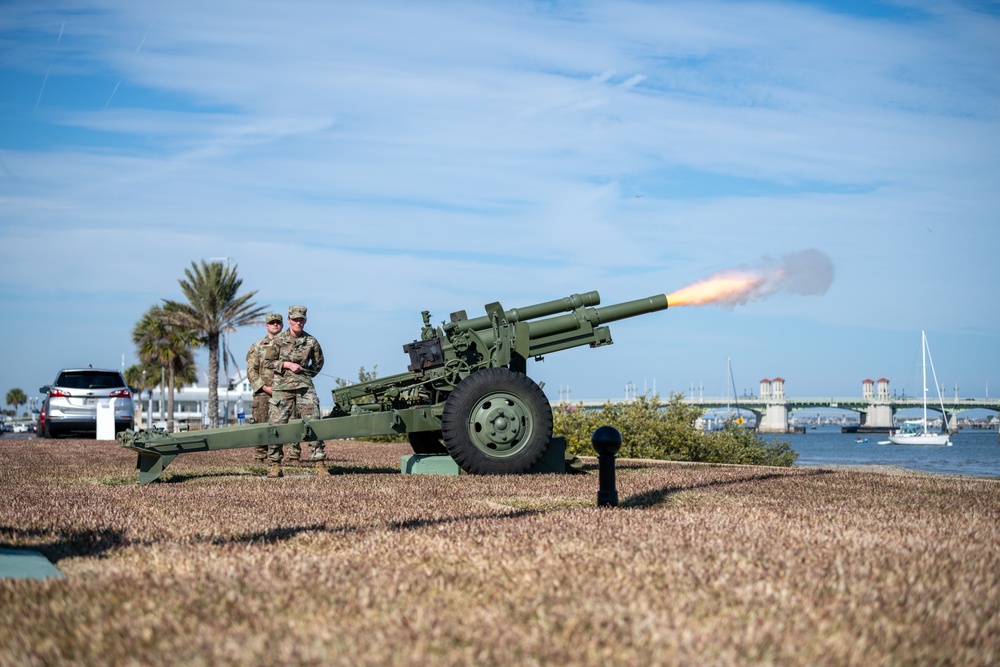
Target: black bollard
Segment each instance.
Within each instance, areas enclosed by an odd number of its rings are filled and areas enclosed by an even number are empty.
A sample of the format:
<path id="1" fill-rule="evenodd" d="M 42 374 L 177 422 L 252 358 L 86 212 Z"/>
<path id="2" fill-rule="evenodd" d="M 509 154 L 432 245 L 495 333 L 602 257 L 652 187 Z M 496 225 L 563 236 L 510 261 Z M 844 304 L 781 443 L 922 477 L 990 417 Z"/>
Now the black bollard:
<path id="1" fill-rule="evenodd" d="M 598 455 L 599 473 L 599 488 L 597 498 L 598 507 L 618 505 L 618 495 L 615 478 L 615 458 L 621 447 L 622 441 L 622 436 L 616 428 L 609 426 L 602 426 L 595 430 L 592 436 L 592 444 Z"/>

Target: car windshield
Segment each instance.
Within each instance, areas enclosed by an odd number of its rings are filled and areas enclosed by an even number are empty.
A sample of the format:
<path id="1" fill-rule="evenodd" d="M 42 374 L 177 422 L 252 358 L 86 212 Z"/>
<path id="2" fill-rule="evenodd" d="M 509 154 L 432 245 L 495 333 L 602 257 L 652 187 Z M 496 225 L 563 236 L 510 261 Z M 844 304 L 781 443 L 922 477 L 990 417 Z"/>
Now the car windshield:
<path id="1" fill-rule="evenodd" d="M 99 372 L 74 372 L 70 373 L 62 373 L 56 382 L 56 386 L 72 389 L 107 389 L 120 387 L 124 386 L 119 375 Z"/>

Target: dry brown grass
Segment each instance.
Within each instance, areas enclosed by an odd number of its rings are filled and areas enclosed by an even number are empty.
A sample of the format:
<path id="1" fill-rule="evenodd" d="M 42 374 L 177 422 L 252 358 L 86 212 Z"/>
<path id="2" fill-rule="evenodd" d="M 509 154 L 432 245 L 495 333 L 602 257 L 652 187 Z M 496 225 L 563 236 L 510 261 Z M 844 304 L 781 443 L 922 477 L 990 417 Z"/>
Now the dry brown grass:
<path id="1" fill-rule="evenodd" d="M 0 580 L 0 665 L 117 664 L 265 665 L 278 664 L 408 665 L 733 664 L 759 663 L 817 665 L 930 664 L 991 665 L 1000 659 L 1000 481 L 882 474 L 869 472 L 622 462 L 618 475 L 622 507 L 596 509 L 597 476 L 435 477 L 397 474 L 406 445 L 328 444 L 332 478 L 320 480 L 292 467 L 286 479 L 267 480 L 247 449 L 179 457 L 160 484 L 136 486 L 133 454 L 109 441 L 0 441 L 0 546 L 33 548 L 47 554 L 68 577 L 61 581 Z"/>

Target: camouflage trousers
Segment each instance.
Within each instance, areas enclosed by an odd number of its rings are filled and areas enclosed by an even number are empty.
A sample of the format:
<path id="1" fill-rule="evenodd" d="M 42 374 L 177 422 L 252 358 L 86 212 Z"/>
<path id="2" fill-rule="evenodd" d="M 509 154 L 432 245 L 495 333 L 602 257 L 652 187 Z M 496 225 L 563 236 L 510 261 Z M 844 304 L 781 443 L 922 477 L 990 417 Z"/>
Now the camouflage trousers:
<path id="1" fill-rule="evenodd" d="M 312 419 L 319 419 L 321 415 L 318 396 L 312 386 L 291 391 L 284 391 L 274 390 L 268 402 L 269 410 L 268 423 L 273 425 L 286 424 L 291 418 Z M 319 440 L 309 443 L 312 453 L 311 461 L 322 461 L 326 459 L 325 448 L 325 441 Z M 268 445 L 267 452 L 267 458 L 274 462 L 281 462 L 284 456 L 283 445 Z M 296 412 L 299 417 L 292 417 Z M 293 446 L 297 448 L 300 442 Z"/>
<path id="2" fill-rule="evenodd" d="M 269 423 L 270 396 L 262 390 L 254 393 L 253 398 L 251 416 L 252 423 L 261 424 L 265 424 Z M 254 459 L 261 461 L 267 459 L 268 450 L 267 446 L 262 445 L 254 447 Z M 292 458 L 299 458 L 301 451 L 301 443 L 293 443 L 288 445 L 288 455 Z M 291 413 L 291 419 L 298 419 L 299 415 L 297 409 Z"/>

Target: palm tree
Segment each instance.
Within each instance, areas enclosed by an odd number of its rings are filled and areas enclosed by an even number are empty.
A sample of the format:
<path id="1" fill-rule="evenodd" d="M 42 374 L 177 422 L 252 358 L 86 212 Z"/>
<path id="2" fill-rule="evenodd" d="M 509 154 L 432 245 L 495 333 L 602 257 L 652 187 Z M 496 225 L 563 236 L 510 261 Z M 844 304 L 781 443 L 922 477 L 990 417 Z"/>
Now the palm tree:
<path id="1" fill-rule="evenodd" d="M 190 269 L 185 269 L 186 278 L 178 281 L 189 303 L 164 300 L 164 309 L 168 311 L 168 320 L 191 333 L 209 349 L 209 360 L 208 393 L 210 424 L 213 428 L 218 425 L 218 387 L 220 338 L 223 333 L 235 331 L 237 327 L 260 323 L 268 307 L 259 307 L 250 300 L 258 291 L 238 295 L 242 280 L 237 277 L 237 266 L 229 267 L 217 262 L 201 261 L 200 265 L 192 262 Z"/>
<path id="2" fill-rule="evenodd" d="M 162 377 L 161 369 L 165 372 L 167 383 L 167 430 L 173 432 L 174 398 L 175 387 L 178 379 L 184 380 L 195 375 L 195 363 L 192 349 L 199 345 L 199 340 L 193 333 L 173 322 L 171 308 L 152 306 L 143 316 L 133 329 L 132 340 L 136 344 L 140 360 L 154 367 L 147 366 L 147 372 L 153 370 L 146 386 L 150 387 L 155 386 L 158 375 Z M 161 386 L 161 397 L 164 390 Z"/>
<path id="3" fill-rule="evenodd" d="M 27 398 L 22 389 L 18 388 L 10 389 L 6 396 L 6 405 L 14 407 L 14 416 L 16 416 L 18 407 L 27 403 Z"/>

